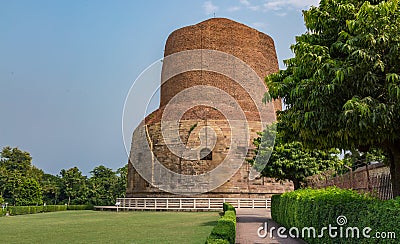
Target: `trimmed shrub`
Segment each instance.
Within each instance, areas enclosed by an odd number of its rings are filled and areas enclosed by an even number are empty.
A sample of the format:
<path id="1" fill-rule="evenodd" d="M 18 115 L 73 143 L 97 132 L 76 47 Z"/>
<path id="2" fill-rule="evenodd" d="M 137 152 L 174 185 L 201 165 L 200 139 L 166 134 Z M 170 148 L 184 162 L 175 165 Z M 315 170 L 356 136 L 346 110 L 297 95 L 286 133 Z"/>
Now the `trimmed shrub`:
<path id="1" fill-rule="evenodd" d="M 206 240 L 206 244 L 229 244 L 231 243 L 227 240 L 223 239 L 213 239 L 212 237 L 208 237 L 207 242 Z"/>
<path id="2" fill-rule="evenodd" d="M 51 212 L 62 211 L 66 211 L 67 209 L 67 205 L 47 205 L 43 207 L 43 212 Z"/>
<path id="3" fill-rule="evenodd" d="M 62 211 L 71 210 L 93 210 L 93 206 L 91 205 L 68 205 L 70 206 L 64 205 L 47 205 L 45 206 L 12 206 L 8 207 L 8 212 L 9 210 L 10 215 L 17 215 L 32 214 L 48 212 Z M 4 210 L 0 209 L 0 216 L 4 216 L 5 215 L 7 211 L 2 211 Z"/>
<path id="4" fill-rule="evenodd" d="M 7 211 L 5 208 L 3 211 L 3 208 L 0 208 L 0 217 L 2 217 L 6 215 Z"/>
<path id="5" fill-rule="evenodd" d="M 332 239 L 326 229 L 323 238 L 303 236 L 308 243 L 376 243 L 377 239 L 364 237 L 362 232 L 365 227 L 369 227 L 373 230 L 368 234 L 373 238 L 377 232 L 394 232 L 396 237 L 400 237 L 400 198 L 384 201 L 377 199 L 365 194 L 360 194 L 352 190 L 345 190 L 334 187 L 330 187 L 325 189 L 302 189 L 280 195 L 274 195 L 272 198 L 271 215 L 274 220 L 286 228 L 296 227 L 301 231 L 305 227 L 312 227 L 317 231 L 316 235 L 320 234 L 323 227 L 327 228 L 330 226 L 338 228 L 338 236 Z M 357 227 L 360 232 L 358 238 L 354 237 L 346 238 L 346 227 Z M 345 216 L 347 221 L 343 225 L 339 225 L 338 216 Z M 384 239 L 385 243 L 399 243 L 394 239 Z M 340 227 L 342 227 L 344 234 L 340 237 Z"/>
<path id="6" fill-rule="evenodd" d="M 29 214 L 31 214 L 42 213 L 43 211 L 43 206 L 29 206 Z"/>
<path id="7" fill-rule="evenodd" d="M 224 202 L 223 205 L 223 211 L 224 213 L 229 210 L 234 211 L 236 214 L 236 211 L 234 207 L 229 203 Z"/>
<path id="8" fill-rule="evenodd" d="M 8 212 L 9 210 L 10 215 L 22 215 L 29 214 L 30 212 L 30 206 L 11 206 L 13 207 L 8 207 Z"/>
<path id="9" fill-rule="evenodd" d="M 224 219 L 222 219 L 218 221 L 216 226 L 213 229 L 210 236 L 214 239 L 222 239 L 227 240 L 231 243 L 234 243 L 234 240 L 235 230 L 232 228 L 236 226 L 235 225 L 234 222 Z"/>
<path id="10" fill-rule="evenodd" d="M 93 206 L 91 205 L 68 205 L 67 208 L 67 210 L 93 210 Z"/>
<path id="11" fill-rule="evenodd" d="M 224 203 L 223 207 L 224 213 L 224 214 L 218 221 L 216 225 L 212 230 L 211 233 L 207 239 L 206 244 L 226 244 L 228 243 L 233 244 L 235 243 L 236 231 L 236 213 L 234 208 L 232 205 Z"/>
<path id="12" fill-rule="evenodd" d="M 63 205 L 47 205 L 45 206 L 12 206 L 8 207 L 8 212 L 9 210 L 10 215 L 18 215 L 33 214 L 46 212 L 63 211 L 67 210 L 67 206 Z M 5 210 L 3 215 L 5 215 L 6 211 Z"/>

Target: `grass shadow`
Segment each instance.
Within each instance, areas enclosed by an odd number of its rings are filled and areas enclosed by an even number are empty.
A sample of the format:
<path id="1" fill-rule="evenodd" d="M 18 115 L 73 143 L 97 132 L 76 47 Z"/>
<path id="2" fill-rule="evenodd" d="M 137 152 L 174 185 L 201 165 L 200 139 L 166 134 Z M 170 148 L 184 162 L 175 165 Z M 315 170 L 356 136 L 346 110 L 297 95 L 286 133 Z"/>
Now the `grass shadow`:
<path id="1" fill-rule="evenodd" d="M 217 223 L 217 221 L 207 221 L 209 222 L 202 223 L 201 226 L 215 226 Z"/>

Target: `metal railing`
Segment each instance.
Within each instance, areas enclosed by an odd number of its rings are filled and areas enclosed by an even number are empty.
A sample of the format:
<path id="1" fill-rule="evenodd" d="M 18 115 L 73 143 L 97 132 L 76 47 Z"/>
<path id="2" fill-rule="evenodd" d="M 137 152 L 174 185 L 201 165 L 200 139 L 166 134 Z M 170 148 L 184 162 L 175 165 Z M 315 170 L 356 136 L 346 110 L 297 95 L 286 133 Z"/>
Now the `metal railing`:
<path id="1" fill-rule="evenodd" d="M 116 201 L 120 209 L 132 209 L 155 210 L 218 210 L 222 209 L 223 203 L 226 202 L 231 204 L 236 208 L 270 208 L 271 204 L 271 198 L 117 198 Z"/>

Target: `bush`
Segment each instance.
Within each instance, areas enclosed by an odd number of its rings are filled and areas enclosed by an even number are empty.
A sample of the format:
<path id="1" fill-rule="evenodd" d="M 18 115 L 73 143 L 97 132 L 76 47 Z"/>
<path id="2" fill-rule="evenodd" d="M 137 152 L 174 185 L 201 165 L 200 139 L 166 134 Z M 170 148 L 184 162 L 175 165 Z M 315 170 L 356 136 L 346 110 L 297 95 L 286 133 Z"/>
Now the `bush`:
<path id="1" fill-rule="evenodd" d="M 10 215 L 22 215 L 29 214 L 30 212 L 30 206 L 11 206 L 13 207 L 8 207 L 8 208 Z"/>
<path id="2" fill-rule="evenodd" d="M 29 206 L 29 214 L 31 214 L 42 213 L 43 211 L 43 206 Z"/>
<path id="3" fill-rule="evenodd" d="M 212 230 L 211 233 L 207 239 L 206 244 L 226 244 L 228 243 L 233 244 L 235 243 L 236 231 L 236 215 L 235 208 L 231 205 L 225 202 L 223 206 L 224 214 L 218 221 L 216 225 Z"/>
<path id="4" fill-rule="evenodd" d="M 206 244 L 229 244 L 231 243 L 227 240 L 223 239 L 213 239 L 212 237 L 208 237 L 207 242 L 206 240 Z"/>
<path id="5" fill-rule="evenodd" d="M 93 206 L 91 205 L 68 205 L 67 208 L 67 210 L 93 210 Z"/>
<path id="6" fill-rule="evenodd" d="M 322 228 L 331 226 L 336 227 L 343 227 L 344 234 L 347 227 L 357 227 L 360 231 L 360 238 L 345 238 L 345 233 L 341 239 L 339 236 L 333 239 L 329 235 L 327 231 L 324 232 L 323 238 L 303 238 L 309 243 L 343 243 L 375 243 L 376 239 L 363 237 L 362 231 L 365 227 L 369 227 L 373 230 L 369 234 L 372 238 L 376 232 L 395 232 L 396 236 L 400 236 L 400 198 L 392 200 L 384 201 L 377 199 L 365 194 L 360 194 L 352 190 L 346 190 L 333 187 L 323 189 L 303 189 L 278 195 L 274 195 L 272 199 L 271 214 L 273 219 L 280 224 L 288 229 L 292 227 L 297 227 L 301 231 L 303 227 L 314 227 L 317 232 L 316 235 L 320 234 Z M 338 216 L 345 216 L 348 222 L 341 226 L 337 222 Z M 385 243 L 396 243 L 396 240 L 385 239 Z"/>
<path id="7" fill-rule="evenodd" d="M 67 209 L 67 205 L 47 205 L 43 207 L 43 212 L 51 212 L 62 211 L 66 211 Z"/>
<path id="8" fill-rule="evenodd" d="M 0 208 L 0 217 L 2 217 L 6 215 L 7 210 L 5 208 L 3 211 L 3 208 Z"/>
<path id="9" fill-rule="evenodd" d="M 234 211 L 236 214 L 236 211 L 234 207 L 229 203 L 224 202 L 223 205 L 223 211 L 224 213 L 229 210 Z"/>
<path id="10" fill-rule="evenodd" d="M 45 206 L 14 206 L 8 207 L 8 212 L 9 210 L 10 215 L 19 215 L 28 214 L 43 213 L 60 211 L 73 210 L 93 210 L 93 206 L 91 205 L 68 205 L 70 206 L 64 205 L 47 205 Z M 7 211 L 5 210 L 0 209 L 0 216 L 4 216 L 5 215 Z"/>
<path id="11" fill-rule="evenodd" d="M 47 212 L 63 211 L 70 210 L 93 210 L 93 206 L 91 205 L 68 205 L 70 206 L 64 205 L 47 205 L 45 206 L 14 206 L 8 207 L 8 212 L 9 210 L 10 215 L 16 215 L 33 214 Z M 2 209 L 0 209 L 0 216 L 4 216 L 5 215 L 7 211 L 2 211 Z"/>
<path id="12" fill-rule="evenodd" d="M 67 206 L 63 205 L 48 205 L 44 206 L 14 206 L 8 207 L 9 214 L 12 215 L 18 215 L 33 214 L 46 212 L 63 211 L 67 210 Z M 3 215 L 5 215 L 6 211 L 4 211 Z"/>

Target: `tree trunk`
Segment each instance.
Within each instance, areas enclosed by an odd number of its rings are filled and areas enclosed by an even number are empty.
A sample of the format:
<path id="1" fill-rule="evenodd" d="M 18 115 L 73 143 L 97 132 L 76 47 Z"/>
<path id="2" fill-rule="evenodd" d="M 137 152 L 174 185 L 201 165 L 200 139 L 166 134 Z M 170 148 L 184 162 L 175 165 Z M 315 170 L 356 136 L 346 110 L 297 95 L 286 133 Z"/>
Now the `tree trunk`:
<path id="1" fill-rule="evenodd" d="M 390 145 L 389 146 L 390 151 L 389 156 L 389 162 L 391 179 L 392 185 L 393 197 L 395 197 L 400 196 L 400 142 L 398 141 L 394 141 L 396 142 Z"/>
<path id="2" fill-rule="evenodd" d="M 294 190 L 300 189 L 301 185 L 299 180 L 295 179 L 292 180 L 292 181 L 294 185 Z"/>

